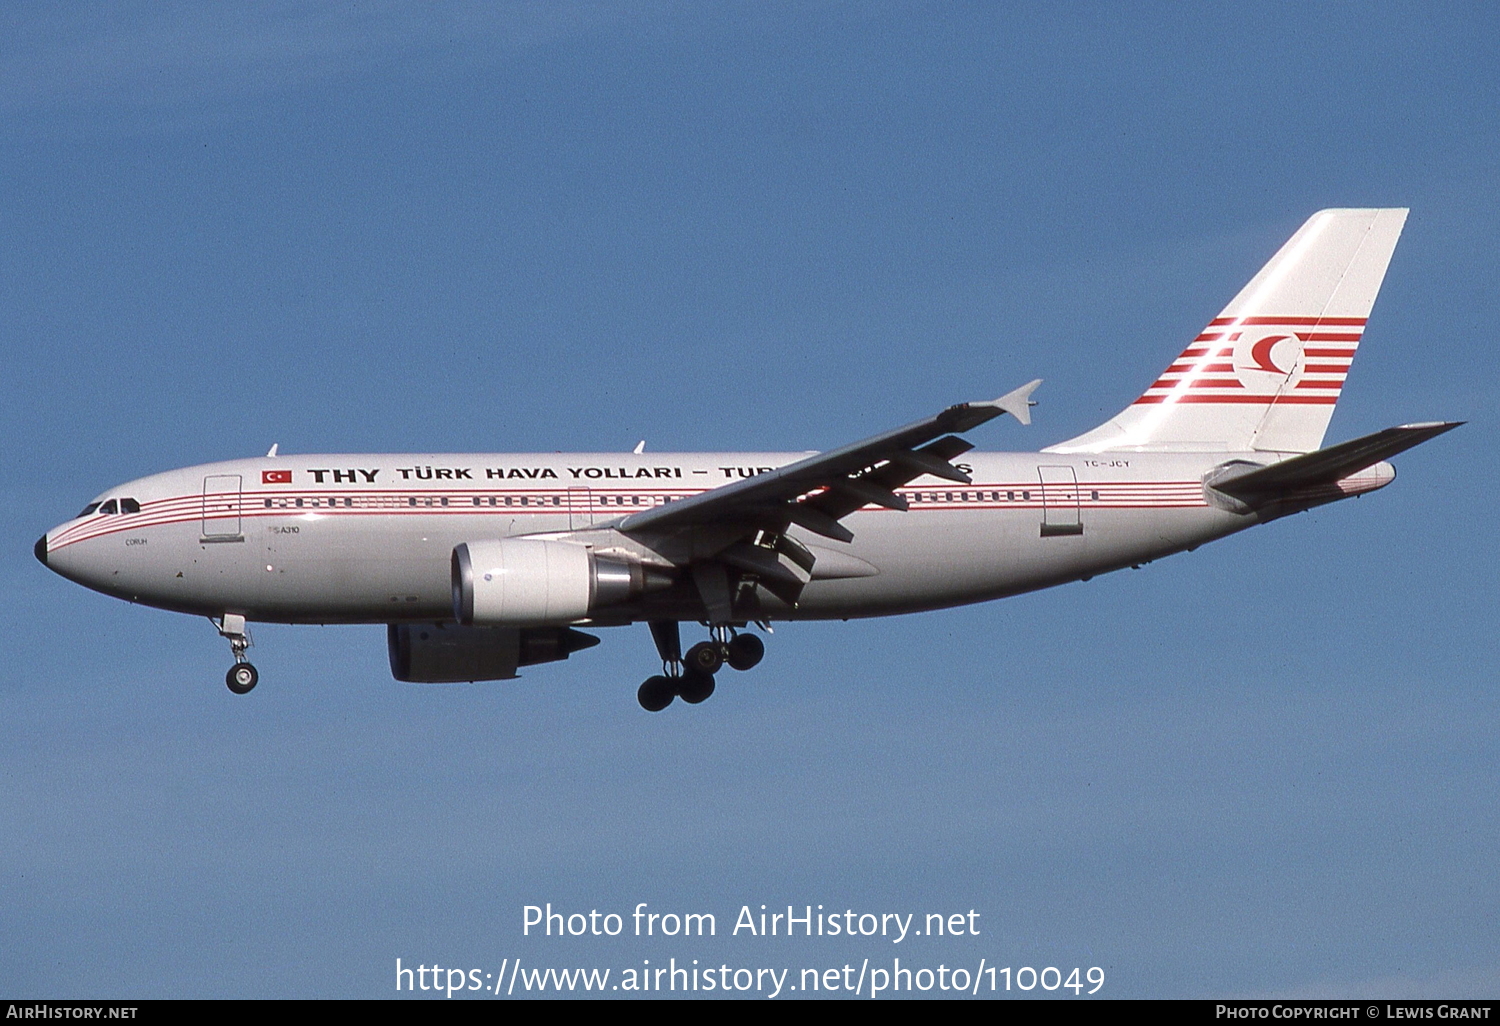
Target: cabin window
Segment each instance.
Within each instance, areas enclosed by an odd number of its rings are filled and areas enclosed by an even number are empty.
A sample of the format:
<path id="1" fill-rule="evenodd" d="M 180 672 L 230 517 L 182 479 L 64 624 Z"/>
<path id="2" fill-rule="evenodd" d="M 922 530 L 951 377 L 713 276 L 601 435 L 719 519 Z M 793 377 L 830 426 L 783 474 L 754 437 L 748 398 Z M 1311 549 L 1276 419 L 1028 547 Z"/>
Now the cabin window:
<path id="1" fill-rule="evenodd" d="M 409 505 L 413 507 L 417 506 L 417 500 L 414 496 L 409 499 Z"/>
<path id="2" fill-rule="evenodd" d="M 1098 501 L 1100 496 L 1098 490 L 1091 490 L 1091 497 L 1093 501 Z"/>
<path id="3" fill-rule="evenodd" d="M 440 501 L 441 505 L 445 507 L 449 505 L 449 499 L 446 497 L 442 497 Z"/>

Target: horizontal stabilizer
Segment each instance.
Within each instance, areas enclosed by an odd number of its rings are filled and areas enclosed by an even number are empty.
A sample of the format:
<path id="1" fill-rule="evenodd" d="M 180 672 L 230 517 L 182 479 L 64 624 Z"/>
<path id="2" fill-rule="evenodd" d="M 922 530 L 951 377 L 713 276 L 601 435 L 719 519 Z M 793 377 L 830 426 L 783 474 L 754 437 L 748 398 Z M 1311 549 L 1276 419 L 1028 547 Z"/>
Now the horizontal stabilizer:
<path id="1" fill-rule="evenodd" d="M 1327 448 L 1288 459 L 1279 463 L 1235 474 L 1232 470 L 1208 482 L 1213 489 L 1252 504 L 1295 491 L 1331 484 L 1349 477 L 1388 458 L 1459 426 L 1464 422 L 1436 422 L 1398 426 Z"/>

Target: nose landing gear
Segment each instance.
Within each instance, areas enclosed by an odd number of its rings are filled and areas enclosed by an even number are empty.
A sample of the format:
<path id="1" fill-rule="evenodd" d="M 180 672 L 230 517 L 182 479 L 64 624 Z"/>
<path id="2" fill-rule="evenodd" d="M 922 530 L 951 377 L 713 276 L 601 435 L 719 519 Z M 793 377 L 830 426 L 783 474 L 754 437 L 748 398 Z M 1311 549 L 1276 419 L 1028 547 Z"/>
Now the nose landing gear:
<path id="1" fill-rule="evenodd" d="M 652 712 L 662 711 L 677 697 L 690 704 L 698 704 L 711 697 L 716 688 L 715 675 L 726 663 L 735 670 L 747 670 L 758 664 L 764 656 L 764 643 L 751 634 L 738 634 L 728 625 L 711 625 L 712 640 L 695 644 L 683 657 L 680 646 L 680 625 L 674 621 L 659 621 L 648 624 L 663 662 L 663 674 L 648 678 L 638 689 L 638 700 L 643 709 Z"/>
<path id="2" fill-rule="evenodd" d="M 231 692 L 240 695 L 249 693 L 258 684 L 258 671 L 245 657 L 246 650 L 253 644 L 243 615 L 225 613 L 218 621 L 213 621 L 218 633 L 229 641 L 235 663 L 226 674 L 226 684 Z"/>
<path id="3" fill-rule="evenodd" d="M 251 663 L 246 661 L 237 663 L 226 673 L 226 684 L 233 693 L 240 695 L 246 694 L 254 688 L 258 682 L 258 671 Z"/>

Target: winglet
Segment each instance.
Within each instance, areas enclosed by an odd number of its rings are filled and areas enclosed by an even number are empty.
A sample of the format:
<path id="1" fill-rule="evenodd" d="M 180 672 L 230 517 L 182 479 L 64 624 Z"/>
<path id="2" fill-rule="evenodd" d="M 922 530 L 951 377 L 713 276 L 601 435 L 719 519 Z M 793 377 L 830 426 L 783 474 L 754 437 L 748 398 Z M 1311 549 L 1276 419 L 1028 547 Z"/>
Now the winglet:
<path id="1" fill-rule="evenodd" d="M 1035 379 L 1029 383 L 989 403 L 981 404 L 995 407 L 1012 415 L 1023 425 L 1030 425 L 1030 407 L 1037 404 L 1028 397 L 1042 383 L 1042 379 Z"/>

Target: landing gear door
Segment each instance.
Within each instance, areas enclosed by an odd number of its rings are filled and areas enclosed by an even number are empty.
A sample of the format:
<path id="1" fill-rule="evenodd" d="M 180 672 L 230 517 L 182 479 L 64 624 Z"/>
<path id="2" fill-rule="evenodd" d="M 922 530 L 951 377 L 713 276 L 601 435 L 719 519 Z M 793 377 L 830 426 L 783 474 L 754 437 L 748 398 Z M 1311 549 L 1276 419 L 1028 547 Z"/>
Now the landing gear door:
<path id="1" fill-rule="evenodd" d="M 1084 532 L 1080 514 L 1079 492 L 1074 469 L 1068 466 L 1038 466 L 1043 496 L 1043 519 L 1040 531 L 1041 537 L 1080 535 Z"/>
<path id="2" fill-rule="evenodd" d="M 202 506 L 202 536 L 206 541 L 236 541 L 242 539 L 241 526 L 241 475 L 211 475 L 204 478 Z"/>
<path id="3" fill-rule="evenodd" d="M 591 493 L 591 489 L 587 487 L 569 487 L 568 492 L 568 505 L 571 530 L 582 530 L 593 527 L 593 517 Z"/>

